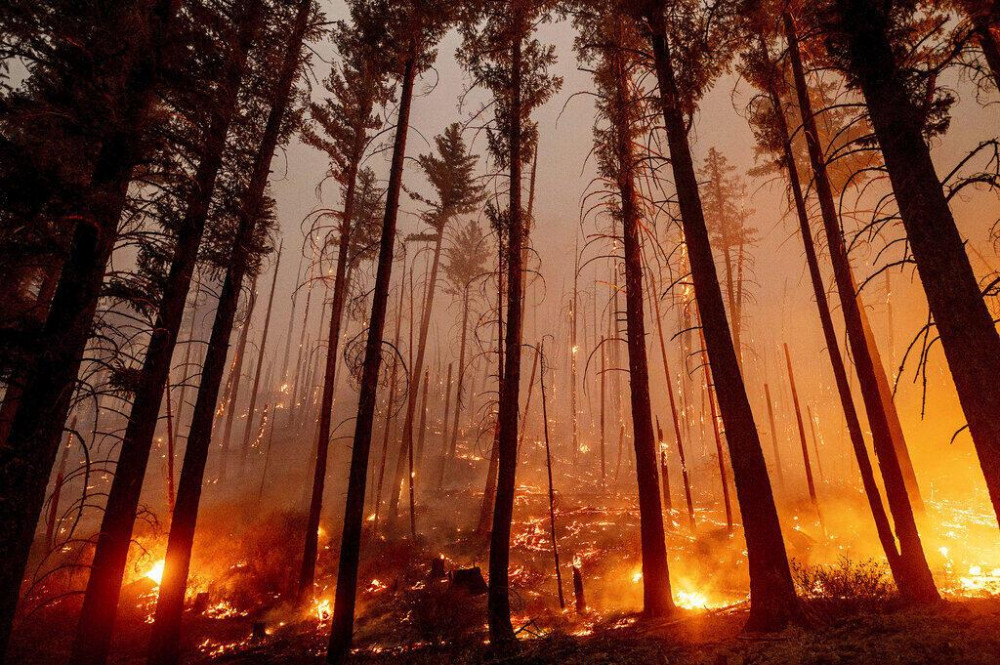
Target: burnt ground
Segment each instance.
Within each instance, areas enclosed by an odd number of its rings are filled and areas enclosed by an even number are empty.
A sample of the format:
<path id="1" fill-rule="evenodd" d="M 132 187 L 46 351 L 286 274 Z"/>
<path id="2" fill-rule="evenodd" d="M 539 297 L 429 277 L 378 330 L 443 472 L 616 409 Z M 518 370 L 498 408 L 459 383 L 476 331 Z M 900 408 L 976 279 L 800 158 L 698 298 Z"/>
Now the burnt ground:
<path id="1" fill-rule="evenodd" d="M 545 493 L 523 486 L 518 495 L 511 564 L 513 622 L 521 637 L 519 654 L 499 659 L 486 645 L 485 597 L 457 589 L 449 579 L 431 577 L 432 563 L 441 559 L 447 572 L 485 565 L 489 540 L 473 532 L 477 496 L 453 492 L 424 510 L 417 542 L 411 542 L 404 514 L 392 538 L 366 536 L 360 573 L 354 661 L 362 664 L 417 663 L 452 665 L 490 663 L 762 665 L 795 664 L 1000 664 L 1000 596 L 970 598 L 948 593 L 949 599 L 929 608 L 900 607 L 884 569 L 871 561 L 856 544 L 820 533 L 806 522 L 786 532 L 800 593 L 805 599 L 809 624 L 766 636 L 741 633 L 746 617 L 746 563 L 740 531 L 728 532 L 716 506 L 701 511 L 696 534 L 677 524 L 667 537 L 674 597 L 688 606 L 669 620 L 653 621 L 639 617 L 642 589 L 637 538 L 638 516 L 627 495 L 561 497 L 558 532 L 566 610 L 559 608 Z M 229 506 L 208 511 L 198 527 L 205 536 L 196 546 L 191 590 L 203 592 L 205 605 L 188 607 L 184 629 L 184 662 L 196 665 L 223 663 L 323 663 L 337 559 L 339 523 L 323 524 L 315 603 L 302 607 L 291 606 L 304 518 L 299 512 L 247 513 L 242 523 L 233 517 L 241 512 Z M 13 640 L 11 662 L 20 665 L 66 664 L 85 576 L 76 566 L 63 576 L 52 576 L 47 599 L 21 617 Z M 111 662 L 117 665 L 144 664 L 156 586 L 146 575 L 164 539 L 163 533 L 139 533 L 138 540 L 150 552 L 130 564 L 133 576 L 123 593 Z M 582 567 L 588 610 L 575 610 L 570 567 L 575 560 Z M 954 588 L 956 575 L 939 575 L 942 591 Z M 853 556 L 826 566 L 845 550 Z M 465 508 L 457 519 L 455 505 Z"/>

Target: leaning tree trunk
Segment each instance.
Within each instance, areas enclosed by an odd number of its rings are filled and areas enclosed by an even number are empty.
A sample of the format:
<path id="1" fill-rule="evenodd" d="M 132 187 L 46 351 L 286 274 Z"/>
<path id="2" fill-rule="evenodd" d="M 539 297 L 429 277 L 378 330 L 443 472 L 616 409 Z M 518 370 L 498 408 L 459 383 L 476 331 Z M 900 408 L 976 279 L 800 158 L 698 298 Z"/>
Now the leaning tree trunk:
<path id="1" fill-rule="evenodd" d="M 876 375 L 875 362 L 865 332 L 866 328 L 858 299 L 828 177 L 809 96 L 792 17 L 786 12 L 783 18 L 801 114 L 832 265 L 848 337 L 872 433 L 873 444 L 882 472 L 888 504 L 894 520 L 896 536 L 899 542 L 900 572 L 905 571 L 897 581 L 902 582 L 901 594 L 914 601 L 934 601 L 939 597 L 926 560 L 914 518 L 896 448 L 893 444 L 892 428 Z M 976 287 L 977 298 L 985 313 L 985 307 Z M 1000 352 L 1000 339 L 992 334 Z M 1000 358 L 996 365 L 1000 371 Z"/>
<path id="2" fill-rule="evenodd" d="M 101 144 L 82 206 L 76 218 L 68 255 L 38 345 L 43 351 L 36 356 L 21 391 L 20 402 L 0 455 L 0 562 L 0 655 L 5 653 L 33 538 L 42 511 L 46 489 L 56 459 L 78 374 L 97 308 L 105 272 L 118 236 L 118 227 L 135 165 L 142 159 L 145 148 L 142 139 L 146 135 L 156 97 L 161 54 L 169 25 L 175 15 L 179 0 L 157 0 L 153 2 L 133 2 L 134 10 L 121 12 L 128 27 L 122 26 L 126 62 L 122 72 L 102 72 L 113 80 L 120 75 L 118 111 L 122 114 Z"/>
<path id="3" fill-rule="evenodd" d="M 1000 376 L 1000 341 L 972 269 L 921 130 L 921 113 L 907 94 L 887 36 L 886 18 L 877 6 L 855 0 L 837 0 L 838 14 L 848 39 L 848 56 L 867 105 L 872 125 L 881 147 L 907 237 L 929 304 L 981 464 L 995 512 L 1000 516 L 1000 418 L 1000 388 L 995 377 Z"/>
<path id="4" fill-rule="evenodd" d="M 505 335 L 504 370 L 502 374 L 498 416 L 498 466 L 489 555 L 489 589 L 487 602 L 489 637 L 491 645 L 500 652 L 509 651 L 517 644 L 510 615 L 509 578 L 510 539 L 513 512 L 516 476 L 521 347 L 523 307 L 522 298 L 524 225 L 521 204 L 522 199 L 521 184 L 522 91 L 521 87 L 523 16 L 515 16 L 510 57 L 511 85 L 509 143 L 510 176 L 509 185 L 509 221 L 507 255 L 507 317 Z"/>
<path id="5" fill-rule="evenodd" d="M 621 48 L 612 45 L 608 56 L 614 79 L 613 98 L 611 102 L 614 151 L 623 227 L 627 339 L 631 409 L 640 519 L 640 534 L 643 582 L 643 610 L 645 615 L 656 618 L 664 617 L 674 611 L 666 552 L 662 509 L 657 470 L 657 449 L 653 428 L 649 389 L 649 374 L 645 330 L 642 276 L 643 267 L 641 242 L 639 235 L 640 214 L 635 187 L 635 160 L 632 147 L 632 130 L 628 119 L 636 102 L 630 93 L 628 76 Z"/>
<path id="6" fill-rule="evenodd" d="M 195 175 L 194 186 L 187 198 L 185 216 L 175 241 L 174 252 L 143 366 L 141 382 L 135 394 L 107 501 L 74 642 L 72 660 L 81 663 L 104 663 L 107 659 L 139 501 L 157 424 L 163 393 L 168 380 L 174 351 L 218 174 L 221 168 L 228 130 L 236 111 L 237 95 L 262 11 L 262 2 L 258 0 L 245 10 L 240 19 L 237 43 L 232 45 L 226 74 L 220 88 L 219 111 L 213 118 L 206 133 L 202 159 Z"/>
<path id="7" fill-rule="evenodd" d="M 318 531 L 326 479 L 332 421 L 332 410 L 337 374 L 337 364 L 343 314 L 347 293 L 346 285 L 352 222 L 354 211 L 358 167 L 361 151 L 356 148 L 364 143 L 359 141 L 355 147 L 355 156 L 359 158 L 352 161 L 348 174 L 340 232 L 334 289 L 329 326 L 323 388 L 320 406 L 320 414 L 312 490 L 306 527 L 304 553 L 299 578 L 297 594 L 299 603 L 310 598 L 315 577 L 315 566 L 318 550 Z"/>
<path id="8" fill-rule="evenodd" d="M 899 555 L 894 536 L 875 477 L 864 439 L 859 416 L 852 396 L 847 372 L 836 334 L 816 251 L 809 217 L 801 185 L 784 108 L 776 87 L 774 69 L 765 43 L 761 40 L 761 51 L 767 71 L 766 86 L 774 111 L 776 127 L 783 151 L 783 165 L 786 171 L 798 221 L 809 273 L 826 346 L 853 450 L 858 464 L 864 490 L 875 522 L 876 530 L 894 578 L 905 576 L 905 570 L 899 566 Z M 765 394 L 772 433 L 778 477 L 783 486 L 783 476 L 777 442 L 777 437 L 769 388 L 765 383 Z"/>
<path id="9" fill-rule="evenodd" d="M 385 323 L 405 153 L 416 66 L 415 45 L 411 44 L 411 53 L 405 64 L 400 95 L 400 103 L 380 245 L 379 258 L 363 366 L 357 419 L 352 451 L 333 616 L 327 655 L 328 664 L 342 665 L 349 654 L 353 631 L 368 465 L 383 343 L 382 339 Z"/>
<path id="10" fill-rule="evenodd" d="M 662 15 L 655 12 L 650 17 L 651 37 L 664 119 L 694 287 L 732 462 L 738 499 L 742 513 L 749 563 L 751 605 L 747 628 L 755 630 L 781 629 L 802 614 L 795 593 L 766 465 L 729 328 L 703 211 L 683 113 L 681 107 Z"/>
<path id="11" fill-rule="evenodd" d="M 260 219 L 272 159 L 278 144 L 282 122 L 286 114 L 299 68 L 299 58 L 312 7 L 312 0 L 300 0 L 292 33 L 289 38 L 271 101 L 271 106 L 240 208 L 239 221 L 206 355 L 177 494 L 177 501 L 169 535 L 163 576 L 158 598 L 149 649 L 149 664 L 154 665 L 175 665 L 180 659 L 181 622 L 203 480 L 211 442 L 213 418 L 239 296 L 249 261 L 248 250 Z"/>

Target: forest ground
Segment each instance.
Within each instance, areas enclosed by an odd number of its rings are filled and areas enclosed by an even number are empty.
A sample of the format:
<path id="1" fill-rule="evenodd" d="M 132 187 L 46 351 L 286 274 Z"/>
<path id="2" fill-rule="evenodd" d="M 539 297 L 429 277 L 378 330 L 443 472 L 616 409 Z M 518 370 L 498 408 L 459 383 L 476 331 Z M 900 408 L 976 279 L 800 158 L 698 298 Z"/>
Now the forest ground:
<path id="1" fill-rule="evenodd" d="M 899 607 L 884 567 L 872 562 L 873 546 L 857 510 L 864 510 L 854 491 L 828 489 L 827 534 L 810 518 L 808 502 L 785 501 L 782 512 L 794 522 L 784 530 L 800 594 L 805 597 L 810 624 L 769 635 L 742 635 L 747 609 L 746 557 L 738 525 L 729 533 L 720 506 L 706 495 L 698 496 L 697 531 L 687 529 L 685 515 L 675 510 L 667 537 L 673 595 L 684 608 L 667 621 L 641 619 L 642 578 L 638 542 L 638 515 L 627 489 L 585 494 L 561 494 L 557 500 L 557 528 L 565 609 L 559 609 L 546 490 L 530 478 L 518 490 L 512 539 L 512 620 L 523 641 L 519 656 L 499 662 L 486 645 L 485 597 L 456 588 L 449 576 L 455 570 L 485 566 L 489 539 L 473 530 L 482 493 L 473 486 L 445 489 L 418 501 L 418 539 L 411 540 L 405 498 L 392 536 L 373 539 L 368 529 L 362 553 L 354 658 L 357 663 L 426 663 L 448 665 L 487 663 L 690 663 L 698 665 L 785 664 L 1000 663 L 1000 571 L 982 572 L 977 598 L 963 597 L 969 574 L 962 569 L 934 571 L 947 600 L 928 608 Z M 200 519 L 184 633 L 185 663 L 321 663 L 327 640 L 341 525 L 332 520 L 322 522 L 315 602 L 298 608 L 290 604 L 301 555 L 302 511 L 282 509 L 262 513 L 244 499 L 220 496 Z M 18 624 L 11 662 L 27 665 L 66 664 L 85 574 L 86 548 L 36 592 L 42 598 Z M 157 588 L 148 573 L 164 548 L 164 528 L 143 521 L 120 608 L 112 660 L 117 665 L 143 664 Z M 992 542 L 995 528 L 964 517 L 965 531 L 946 521 L 953 551 L 962 540 Z M 588 608 L 576 611 L 571 569 L 580 564 Z M 442 559 L 448 577 L 431 575 L 434 560 Z M 205 593 L 202 608 L 191 607 L 195 592 Z M 599 485 L 590 478 L 576 486 Z"/>

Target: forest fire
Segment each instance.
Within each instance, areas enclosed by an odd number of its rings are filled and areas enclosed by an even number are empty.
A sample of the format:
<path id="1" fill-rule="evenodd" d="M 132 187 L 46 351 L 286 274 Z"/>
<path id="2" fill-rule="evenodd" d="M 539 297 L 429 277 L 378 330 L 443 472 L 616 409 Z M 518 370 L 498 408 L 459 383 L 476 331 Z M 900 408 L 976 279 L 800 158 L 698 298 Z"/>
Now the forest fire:
<path id="1" fill-rule="evenodd" d="M 163 573 L 164 573 L 165 561 L 161 559 L 155 562 L 149 570 L 143 575 L 147 578 L 153 581 L 158 586 L 162 583 Z"/>
<path id="2" fill-rule="evenodd" d="M 228 662 L 424 663 L 913 663 L 981 665 L 1000 654 L 1000 98 L 1000 0 L 619 0 L 7 0 L 0 12 L 0 663 L 199 665 Z"/>

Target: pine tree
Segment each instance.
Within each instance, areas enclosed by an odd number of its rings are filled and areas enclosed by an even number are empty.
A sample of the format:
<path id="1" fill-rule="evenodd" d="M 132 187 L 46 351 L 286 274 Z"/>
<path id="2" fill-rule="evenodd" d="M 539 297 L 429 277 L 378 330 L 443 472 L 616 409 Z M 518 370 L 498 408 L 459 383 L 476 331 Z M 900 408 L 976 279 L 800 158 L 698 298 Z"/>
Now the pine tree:
<path id="1" fill-rule="evenodd" d="M 533 131 L 525 131 L 533 111 L 547 101 L 561 86 L 561 79 L 550 75 L 547 70 L 555 61 L 554 49 L 533 37 L 536 25 L 548 18 L 555 4 L 546 0 L 511 0 L 507 2 L 487 2 L 477 8 L 473 19 L 461 25 L 463 41 L 458 57 L 479 85 L 491 90 L 494 100 L 495 125 L 488 134 L 490 151 L 497 166 L 509 170 L 509 204 L 507 208 L 506 277 L 507 314 L 504 347 L 504 364 L 499 402 L 497 450 L 498 465 L 497 490 L 493 513 L 489 563 L 488 621 L 491 645 L 501 653 L 513 649 L 517 645 L 510 618 L 509 581 L 509 551 L 516 475 L 521 346 L 523 315 L 523 268 L 525 235 L 524 212 L 522 205 L 522 169 L 531 153 Z"/>
<path id="2" fill-rule="evenodd" d="M 269 110 L 240 199 L 240 207 L 211 336 L 209 341 L 178 489 L 176 506 L 171 525 L 163 577 L 158 597 L 149 651 L 150 663 L 175 665 L 179 659 L 181 624 L 195 530 L 205 469 L 211 440 L 213 416 L 216 409 L 221 378 L 238 299 L 247 271 L 254 268 L 253 251 L 260 251 L 259 236 L 265 231 L 269 213 L 265 193 L 272 157 L 281 140 L 288 137 L 288 111 L 294 85 L 301 68 L 301 52 L 310 27 L 313 7 L 312 0 L 300 0 L 294 9 L 289 37 L 281 49 L 280 65 L 272 70 L 273 79 L 269 91 Z"/>
<path id="3" fill-rule="evenodd" d="M 457 217 L 473 212 L 483 201 L 483 187 L 477 180 L 474 173 L 478 158 L 469 152 L 461 135 L 461 125 L 454 123 L 447 127 L 443 135 L 434 138 L 438 154 L 421 154 L 417 161 L 435 192 L 435 198 L 430 199 L 413 192 L 410 197 L 426 206 L 420 218 L 431 230 L 408 236 L 407 242 L 433 242 L 427 294 L 422 311 L 415 361 L 410 374 L 418 378 L 422 374 L 444 238 L 448 223 Z M 413 448 L 413 427 L 416 410 L 417 390 L 409 391 L 400 450 L 394 475 L 389 510 L 389 527 L 397 515 L 399 498 L 405 471 L 405 454 Z"/>
<path id="4" fill-rule="evenodd" d="M 349 654 L 353 633 L 358 571 L 369 458 L 379 375 L 383 351 L 382 347 L 396 233 L 396 228 L 413 90 L 416 77 L 431 66 L 436 56 L 436 45 L 456 15 L 458 7 L 446 0 L 406 0 L 394 3 L 376 2 L 372 7 L 372 13 L 386 28 L 392 65 L 387 73 L 400 84 L 398 117 L 396 125 L 384 219 L 382 225 L 376 276 L 363 361 L 358 410 L 351 458 L 337 583 L 327 660 L 338 665 L 344 662 Z"/>
<path id="5" fill-rule="evenodd" d="M 298 595 L 300 601 L 311 597 L 318 546 L 318 532 L 325 483 L 341 330 L 350 273 L 358 244 L 371 238 L 378 227 L 373 216 L 358 215 L 362 196 L 371 192 L 373 174 L 360 168 L 374 133 L 382 125 L 377 112 L 389 99 L 391 92 L 386 80 L 388 66 L 384 54 L 384 26 L 380 23 L 377 11 L 362 2 L 351 5 L 351 23 L 339 22 L 332 38 L 344 60 L 331 71 L 324 84 L 329 96 L 323 103 L 310 104 L 311 123 L 304 131 L 304 142 L 325 152 L 330 158 L 329 176 L 343 189 L 343 207 L 335 233 L 337 254 L 320 410 L 312 493 L 306 527 L 304 554 L 299 578 Z"/>
<path id="6" fill-rule="evenodd" d="M 30 132 L 29 141 L 41 141 L 48 155 L 70 149 L 56 164 L 71 164 L 74 157 L 80 157 L 75 190 L 43 190 L 24 222 L 34 223 L 43 208 L 66 229 L 67 250 L 45 322 L 37 337 L 37 353 L 31 354 L 19 392 L 19 407 L 11 420 L 4 447 L 0 448 L 0 529 L 5 534 L 0 549 L 4 572 L 0 576 L 0 654 L 6 648 L 34 531 L 39 520 L 48 479 L 54 465 L 86 344 L 89 338 L 107 265 L 112 252 L 134 167 L 153 150 L 149 131 L 154 119 L 160 72 L 178 2 L 173 0 L 114 2 L 66 3 L 44 19 L 58 22 L 39 36 L 39 58 L 32 63 L 26 93 L 41 116 L 56 123 L 56 134 Z M 60 145 L 59 137 L 79 131 L 87 158 L 73 152 L 74 144 Z M 72 119 L 68 127 L 57 119 L 62 112 Z M 18 117 L 23 122 L 35 122 L 28 113 Z M 45 15 L 50 7 L 40 6 L 34 9 Z M 52 34 L 63 34 L 65 39 L 51 40 Z"/>
<path id="7" fill-rule="evenodd" d="M 146 353 L 139 387 L 135 394 L 105 511 L 76 636 L 73 659 L 77 662 L 102 663 L 106 660 L 140 495 L 156 428 L 163 392 L 167 382 L 185 305 L 218 175 L 221 169 L 227 134 L 234 115 L 248 54 L 263 15 L 263 2 L 256 0 L 240 11 L 225 37 L 227 45 L 221 85 L 216 89 L 213 107 L 218 110 L 209 117 L 201 139 L 203 143 L 198 168 L 184 206 L 183 220 L 178 224 L 168 275 L 163 287 L 155 322 Z"/>

